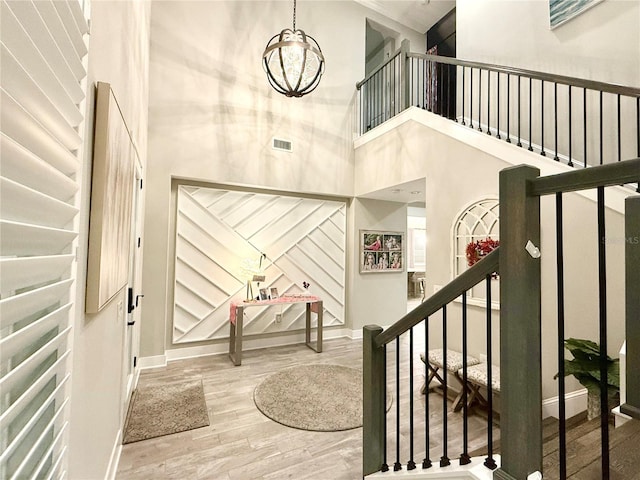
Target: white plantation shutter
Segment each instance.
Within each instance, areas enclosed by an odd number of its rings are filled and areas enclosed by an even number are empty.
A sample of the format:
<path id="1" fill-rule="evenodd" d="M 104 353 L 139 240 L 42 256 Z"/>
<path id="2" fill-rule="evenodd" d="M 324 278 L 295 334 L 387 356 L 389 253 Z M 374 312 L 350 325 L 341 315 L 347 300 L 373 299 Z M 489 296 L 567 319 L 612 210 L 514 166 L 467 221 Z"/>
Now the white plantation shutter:
<path id="1" fill-rule="evenodd" d="M 75 243 L 77 236 L 77 175 L 81 162 L 85 66 L 87 25 L 79 0 L 20 0 L 10 1 L 0 0 L 0 62 L 2 66 L 0 77 L 0 320 L 0 479 L 56 479 L 65 477 L 68 388 L 69 379 L 70 317 L 73 305 L 72 287 L 75 276 Z"/>

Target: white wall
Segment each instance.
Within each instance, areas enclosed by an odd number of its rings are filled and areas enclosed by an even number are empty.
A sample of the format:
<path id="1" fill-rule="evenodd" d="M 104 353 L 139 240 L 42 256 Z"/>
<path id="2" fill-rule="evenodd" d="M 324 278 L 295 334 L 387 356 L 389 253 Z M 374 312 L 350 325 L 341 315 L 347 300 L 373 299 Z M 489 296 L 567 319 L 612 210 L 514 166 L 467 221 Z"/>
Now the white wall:
<path id="1" fill-rule="evenodd" d="M 326 70 L 318 88 L 311 95 L 301 98 L 287 98 L 271 89 L 261 66 L 261 56 L 269 38 L 291 25 L 292 3 L 276 1 L 155 1 L 152 7 L 151 33 L 149 155 L 151 168 L 148 177 L 145 256 L 143 286 L 145 297 L 141 355 L 146 356 L 162 355 L 170 346 L 165 327 L 169 323 L 171 278 L 167 265 L 174 260 L 169 258 L 170 213 L 174 207 L 171 198 L 171 177 L 180 177 L 227 185 L 259 186 L 289 192 L 306 192 L 327 195 L 351 196 L 353 192 L 352 104 L 356 82 L 364 78 L 366 17 L 387 24 L 416 46 L 424 45 L 424 36 L 388 20 L 354 2 L 305 1 L 298 4 L 296 25 L 317 40 L 326 58 Z M 293 141 L 293 153 L 276 152 L 269 147 L 273 135 Z"/>
<path id="2" fill-rule="evenodd" d="M 349 244 L 351 253 L 347 258 L 351 272 L 350 281 L 348 285 L 349 297 L 347 317 L 353 330 L 361 331 L 363 326 L 371 324 L 383 326 L 389 326 L 406 314 L 407 284 L 406 266 L 401 272 L 363 274 L 359 272 L 360 254 L 360 245 L 359 230 L 376 230 L 405 232 L 405 247 L 406 249 L 407 204 L 366 199 L 355 199 L 352 204 L 351 212 L 353 225 L 353 236 Z"/>
<path id="3" fill-rule="evenodd" d="M 460 59 L 484 62 L 637 87 L 640 75 L 640 3 L 636 0 L 605 0 L 553 30 L 549 29 L 549 3 L 545 0 L 488 0 L 480 2 L 473 0 L 457 0 L 457 54 Z"/>
<path id="4" fill-rule="evenodd" d="M 84 160 L 81 181 L 82 188 L 80 228 L 79 269 L 76 285 L 77 292 L 76 317 L 74 322 L 73 363 L 69 443 L 69 479 L 91 479 L 104 478 L 112 460 L 111 456 L 119 445 L 119 434 L 124 414 L 122 402 L 123 361 L 125 318 L 117 312 L 118 303 L 122 303 L 126 312 L 125 290 L 121 291 L 102 311 L 94 315 L 84 315 L 84 299 L 91 176 L 95 90 L 95 82 L 100 81 L 110 83 L 133 135 L 142 162 L 146 160 L 148 52 L 150 2 L 94 1 L 91 5 L 91 33 L 89 43 L 88 83 Z"/>
<path id="5" fill-rule="evenodd" d="M 484 134 L 414 108 L 398 117 L 398 126 L 376 138 L 372 132 L 360 140 L 355 155 L 357 191 L 373 191 L 417 178 L 426 177 L 426 220 L 428 232 L 427 256 L 428 270 L 426 285 L 427 295 L 432 294 L 436 285 L 444 285 L 452 279 L 452 224 L 463 208 L 473 201 L 498 194 L 498 176 L 500 170 L 514 164 L 530 164 L 542 169 L 542 176 L 559 172 L 562 168 L 553 161 L 504 142 L 498 142 Z M 595 205 L 592 200 L 577 194 L 566 194 L 565 199 L 565 289 L 566 337 L 598 339 L 597 305 L 597 238 Z M 557 395 L 553 376 L 558 370 L 554 359 L 556 345 L 555 220 L 555 206 L 549 198 L 543 198 L 541 209 L 542 292 L 543 394 L 545 399 Z M 623 216 L 617 211 L 607 210 L 607 235 L 609 343 L 610 354 L 616 357 L 624 336 L 624 273 Z M 485 353 L 485 311 L 470 305 L 469 310 L 470 341 L 469 352 L 475 354 Z M 499 312 L 494 310 L 492 339 L 495 362 L 499 364 Z M 433 315 L 430 333 L 437 346 L 441 329 L 438 315 Z M 449 331 L 452 348 L 460 348 L 460 328 L 452 325 Z M 453 304 L 448 311 L 450 319 L 460 318 L 459 304 Z M 567 391 L 580 388 L 571 378 Z M 612 193 L 608 188 L 608 197 L 613 200 L 621 190 Z M 391 171 L 386 167 L 394 162 L 400 165 Z M 411 120 L 401 123 L 405 117 L 420 121 Z M 388 175 L 378 175 L 383 169 Z"/>

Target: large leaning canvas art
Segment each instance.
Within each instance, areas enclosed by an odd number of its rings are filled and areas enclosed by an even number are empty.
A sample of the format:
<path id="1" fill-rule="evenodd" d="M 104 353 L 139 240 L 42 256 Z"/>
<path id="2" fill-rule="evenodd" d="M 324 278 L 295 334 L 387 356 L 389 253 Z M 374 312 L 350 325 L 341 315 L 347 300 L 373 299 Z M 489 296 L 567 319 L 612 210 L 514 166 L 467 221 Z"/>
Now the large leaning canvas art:
<path id="1" fill-rule="evenodd" d="M 129 272 L 129 249 L 131 238 L 131 216 L 135 167 L 134 159 L 135 155 L 134 148 L 114 94 L 108 83 L 98 82 L 96 93 L 95 126 L 89 234 L 86 299 L 85 312 L 95 313 L 101 310 L 117 292 L 126 286 Z"/>
<path id="2" fill-rule="evenodd" d="M 553 29 L 561 25 L 595 5 L 603 1 L 604 0 L 549 0 L 550 29 Z"/>

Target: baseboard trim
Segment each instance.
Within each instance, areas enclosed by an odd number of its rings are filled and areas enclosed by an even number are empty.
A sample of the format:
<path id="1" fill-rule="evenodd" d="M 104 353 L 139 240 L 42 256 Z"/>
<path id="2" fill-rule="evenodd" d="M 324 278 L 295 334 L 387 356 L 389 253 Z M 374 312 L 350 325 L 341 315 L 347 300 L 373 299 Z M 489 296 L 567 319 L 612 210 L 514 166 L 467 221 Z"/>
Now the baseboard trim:
<path id="1" fill-rule="evenodd" d="M 116 438 L 110 457 L 106 475 L 105 476 L 105 480 L 115 480 L 120 457 L 122 450 L 122 429 L 119 429 Z"/>
<path id="2" fill-rule="evenodd" d="M 166 366 L 168 362 L 179 360 L 212 355 L 227 354 L 229 350 L 229 346 L 228 341 L 224 341 L 213 344 L 177 348 L 166 350 L 164 355 L 160 355 L 147 357 L 140 357 L 138 365 L 141 370 L 157 368 Z M 297 332 L 296 333 L 284 336 L 275 336 L 263 338 L 245 338 L 243 342 L 243 351 L 255 350 L 259 349 L 298 344 L 305 342 L 305 331 Z M 362 338 L 362 329 L 353 330 L 348 328 L 332 328 L 323 330 L 323 337 L 324 341 L 338 338 L 348 338 L 355 340 Z"/>
<path id="3" fill-rule="evenodd" d="M 565 418 L 571 418 L 576 415 L 587 410 L 587 389 L 583 389 L 565 394 Z M 552 417 L 559 419 L 559 397 L 557 396 L 543 400 L 542 405 L 542 410 L 543 418 Z"/>
<path id="4" fill-rule="evenodd" d="M 139 357 L 138 362 L 138 367 L 140 371 L 146 369 L 163 367 L 167 365 L 167 355 L 156 355 L 158 356 Z"/>

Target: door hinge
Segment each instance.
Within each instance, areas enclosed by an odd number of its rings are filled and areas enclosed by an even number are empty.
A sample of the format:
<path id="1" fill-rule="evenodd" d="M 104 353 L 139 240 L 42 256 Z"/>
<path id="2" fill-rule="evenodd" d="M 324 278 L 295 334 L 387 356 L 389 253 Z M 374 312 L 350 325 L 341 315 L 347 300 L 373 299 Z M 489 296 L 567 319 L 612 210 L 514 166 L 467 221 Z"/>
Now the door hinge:
<path id="1" fill-rule="evenodd" d="M 141 237 L 138 237 L 137 242 L 137 247 L 140 248 L 141 244 Z"/>
<path id="2" fill-rule="evenodd" d="M 143 179 L 140 179 L 140 188 L 142 191 L 143 187 Z"/>
<path id="3" fill-rule="evenodd" d="M 134 356 L 133 361 L 133 367 L 135 368 L 137 365 L 137 356 Z"/>

